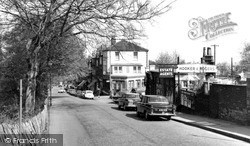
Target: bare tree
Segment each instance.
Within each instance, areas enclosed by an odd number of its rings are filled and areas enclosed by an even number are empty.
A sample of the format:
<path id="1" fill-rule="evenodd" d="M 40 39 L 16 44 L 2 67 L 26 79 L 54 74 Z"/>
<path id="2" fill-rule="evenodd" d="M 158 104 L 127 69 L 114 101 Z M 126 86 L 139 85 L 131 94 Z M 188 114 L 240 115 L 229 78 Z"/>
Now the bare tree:
<path id="1" fill-rule="evenodd" d="M 16 24 L 21 22 L 30 32 L 32 34 L 27 43 L 26 48 L 28 55 L 29 72 L 28 73 L 28 86 L 26 92 L 26 112 L 34 112 L 36 91 L 36 80 L 39 70 L 39 55 L 43 53 L 41 48 L 48 47 L 51 42 L 63 37 L 69 37 L 73 35 L 81 35 L 87 43 L 90 43 L 97 40 L 101 37 L 111 38 L 112 36 L 123 37 L 130 39 L 136 38 L 142 34 L 142 29 L 141 20 L 148 20 L 165 12 L 170 9 L 170 4 L 165 4 L 162 2 L 154 6 L 151 6 L 149 0 L 139 1 L 141 0 L 0 0 L 1 4 L 0 8 L 0 12 L 4 13 L 4 19 L 1 19 L 1 25 L 5 26 L 9 29 L 13 28 Z"/>
<path id="2" fill-rule="evenodd" d="M 155 61 L 156 63 L 161 64 L 176 64 L 179 56 L 180 56 L 178 52 L 175 51 L 171 54 L 166 51 L 167 52 L 161 52 L 158 56 L 158 57 Z M 181 63 L 185 63 L 185 61 L 181 59 L 180 62 Z"/>

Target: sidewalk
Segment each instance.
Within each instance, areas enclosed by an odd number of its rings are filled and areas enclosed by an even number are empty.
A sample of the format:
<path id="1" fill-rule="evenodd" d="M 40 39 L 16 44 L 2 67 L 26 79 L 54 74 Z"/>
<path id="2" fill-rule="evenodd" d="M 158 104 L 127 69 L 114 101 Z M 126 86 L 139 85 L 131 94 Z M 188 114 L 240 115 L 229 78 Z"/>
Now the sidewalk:
<path id="1" fill-rule="evenodd" d="M 195 115 L 187 114 L 179 112 L 178 112 L 175 114 L 177 115 L 172 117 L 172 120 L 183 123 L 189 125 L 204 129 L 210 131 L 220 134 L 237 139 L 245 141 L 250 143 L 250 126 L 246 126 L 240 125 L 237 124 L 232 122 L 226 121 L 219 119 L 217 119 L 206 117 Z"/>

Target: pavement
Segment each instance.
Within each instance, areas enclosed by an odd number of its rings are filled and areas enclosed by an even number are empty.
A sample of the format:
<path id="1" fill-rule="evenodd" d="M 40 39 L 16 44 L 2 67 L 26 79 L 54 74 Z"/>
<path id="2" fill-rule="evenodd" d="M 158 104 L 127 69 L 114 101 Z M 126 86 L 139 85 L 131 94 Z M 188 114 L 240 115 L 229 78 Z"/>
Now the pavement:
<path id="1" fill-rule="evenodd" d="M 240 125 L 236 123 L 231 122 L 219 119 L 212 118 L 198 115 L 193 115 L 180 112 L 178 112 L 175 114 L 177 115 L 172 117 L 172 120 L 183 123 L 188 125 L 197 127 L 203 129 L 220 134 L 230 137 L 240 140 L 250 143 L 250 126 L 246 126 Z"/>

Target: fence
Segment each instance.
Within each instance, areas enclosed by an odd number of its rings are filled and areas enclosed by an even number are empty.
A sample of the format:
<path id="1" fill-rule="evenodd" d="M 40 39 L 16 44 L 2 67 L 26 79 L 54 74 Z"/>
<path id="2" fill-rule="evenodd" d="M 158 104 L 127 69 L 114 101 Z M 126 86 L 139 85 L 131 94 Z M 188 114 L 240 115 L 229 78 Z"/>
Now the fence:
<path id="1" fill-rule="evenodd" d="M 46 104 L 44 107 L 44 110 L 34 117 L 24 122 L 22 122 L 21 128 L 21 132 L 19 129 L 19 124 L 8 124 L 6 123 L 0 124 L 0 134 L 2 134 L 2 136 L 0 136 L 0 142 L 4 140 L 4 137 L 1 137 L 5 134 L 12 134 L 10 135 L 14 138 L 18 138 L 19 134 L 21 134 L 28 137 L 33 134 L 45 134 L 48 130 L 49 119 L 47 118 L 49 117 L 48 112 L 48 108 L 49 108 Z"/>

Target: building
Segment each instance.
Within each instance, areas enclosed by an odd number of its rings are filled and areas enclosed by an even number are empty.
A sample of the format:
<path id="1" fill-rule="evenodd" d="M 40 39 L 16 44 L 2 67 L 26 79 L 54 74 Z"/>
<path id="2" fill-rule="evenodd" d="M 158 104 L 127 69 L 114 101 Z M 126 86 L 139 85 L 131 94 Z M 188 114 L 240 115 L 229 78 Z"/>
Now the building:
<path id="1" fill-rule="evenodd" d="M 105 46 L 98 47 L 95 57 L 91 58 L 89 62 L 89 69 L 90 71 L 88 80 L 91 80 L 87 87 L 95 91 L 98 86 L 104 91 L 107 92 L 111 91 L 113 93 L 119 91 L 131 91 L 132 87 L 138 91 L 145 91 L 144 81 L 145 73 L 149 68 L 148 54 L 148 50 L 134 43 L 124 40 L 117 42 L 113 38 L 111 41 L 111 45 L 107 47 Z"/>

